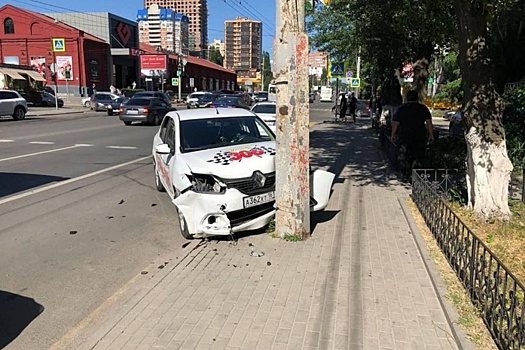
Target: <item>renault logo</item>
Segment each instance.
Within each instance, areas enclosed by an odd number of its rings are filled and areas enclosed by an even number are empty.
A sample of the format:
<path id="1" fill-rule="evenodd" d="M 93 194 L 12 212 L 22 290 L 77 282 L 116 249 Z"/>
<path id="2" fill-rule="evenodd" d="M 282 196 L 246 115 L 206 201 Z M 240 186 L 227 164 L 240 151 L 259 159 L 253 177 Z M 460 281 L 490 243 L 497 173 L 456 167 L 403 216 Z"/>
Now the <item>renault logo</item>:
<path id="1" fill-rule="evenodd" d="M 265 175 L 258 171 L 255 171 L 253 175 L 253 179 L 256 187 L 258 188 L 262 188 L 264 187 L 266 182 L 266 178 Z"/>

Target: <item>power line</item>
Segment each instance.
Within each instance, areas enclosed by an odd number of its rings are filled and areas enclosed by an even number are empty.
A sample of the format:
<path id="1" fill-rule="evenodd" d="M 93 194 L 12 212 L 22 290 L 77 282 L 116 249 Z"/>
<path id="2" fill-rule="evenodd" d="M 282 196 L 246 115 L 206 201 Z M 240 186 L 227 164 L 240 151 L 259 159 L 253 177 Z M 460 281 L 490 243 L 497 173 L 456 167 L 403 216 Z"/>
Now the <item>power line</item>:
<path id="1" fill-rule="evenodd" d="M 271 20 L 270 20 L 261 13 L 255 8 L 247 1 L 245 1 L 246 6 L 247 5 L 257 13 L 264 19 L 268 22 L 275 28 L 275 23 Z M 240 4 L 242 0 L 239 0 L 239 2 Z"/>

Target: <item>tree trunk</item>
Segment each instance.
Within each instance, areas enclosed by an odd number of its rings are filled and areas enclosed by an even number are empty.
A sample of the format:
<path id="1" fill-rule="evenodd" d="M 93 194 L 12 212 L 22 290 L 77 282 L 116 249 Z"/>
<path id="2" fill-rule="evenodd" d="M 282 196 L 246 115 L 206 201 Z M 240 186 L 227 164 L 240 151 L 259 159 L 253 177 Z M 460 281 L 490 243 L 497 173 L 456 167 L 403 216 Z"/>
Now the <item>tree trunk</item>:
<path id="1" fill-rule="evenodd" d="M 469 205 L 482 217 L 487 218 L 493 216 L 505 219 L 510 218 L 510 212 L 508 204 L 508 188 L 513 167 L 507 155 L 505 139 L 505 133 L 502 122 L 504 106 L 502 99 L 497 93 L 494 81 L 495 74 L 487 45 L 488 41 L 488 25 L 487 21 L 488 11 L 484 6 L 483 0 L 454 0 L 455 9 L 459 24 L 459 34 L 460 64 L 464 91 L 463 112 L 466 134 L 467 150 L 467 180 Z"/>

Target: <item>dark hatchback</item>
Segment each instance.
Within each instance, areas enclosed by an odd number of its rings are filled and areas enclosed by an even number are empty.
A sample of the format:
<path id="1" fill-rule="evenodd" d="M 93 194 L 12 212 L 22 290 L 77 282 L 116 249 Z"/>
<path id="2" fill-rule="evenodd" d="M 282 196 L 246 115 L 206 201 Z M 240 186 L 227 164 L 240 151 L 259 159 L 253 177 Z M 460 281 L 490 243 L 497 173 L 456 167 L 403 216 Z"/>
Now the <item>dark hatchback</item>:
<path id="1" fill-rule="evenodd" d="M 125 125 L 130 125 L 134 122 L 145 122 L 151 125 L 160 125 L 160 124 L 166 113 L 176 110 L 176 108 L 169 106 L 164 100 L 159 98 L 133 97 L 119 108 L 119 119 L 124 122 Z"/>
<path id="2" fill-rule="evenodd" d="M 215 107 L 238 108 L 250 109 L 251 104 L 246 101 L 242 96 L 224 96 L 218 98 L 209 105 L 209 107 L 215 108 Z"/>
<path id="3" fill-rule="evenodd" d="M 131 98 L 125 97 L 119 97 L 115 99 L 113 99 L 111 103 L 106 105 L 107 110 L 107 114 L 110 116 L 114 115 L 118 115 L 121 105 L 125 104 Z"/>
<path id="4" fill-rule="evenodd" d="M 105 93 L 97 93 L 92 95 L 90 101 L 91 109 L 95 111 L 106 110 L 107 110 L 107 106 L 112 103 L 113 99 L 112 95 Z"/>
<path id="5" fill-rule="evenodd" d="M 149 98 L 147 97 L 155 98 L 159 98 L 163 100 L 166 104 L 171 105 L 170 99 L 167 93 L 162 92 L 158 91 L 141 91 L 136 93 L 131 97 L 134 98 Z"/>

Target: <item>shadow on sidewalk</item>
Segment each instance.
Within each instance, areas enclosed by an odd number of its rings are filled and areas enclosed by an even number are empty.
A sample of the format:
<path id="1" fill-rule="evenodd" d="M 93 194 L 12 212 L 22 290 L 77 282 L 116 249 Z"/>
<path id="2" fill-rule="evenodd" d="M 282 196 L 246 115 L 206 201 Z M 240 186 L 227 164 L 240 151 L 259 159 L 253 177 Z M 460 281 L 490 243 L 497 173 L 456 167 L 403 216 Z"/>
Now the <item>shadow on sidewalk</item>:
<path id="1" fill-rule="evenodd" d="M 0 290 L 0 349 L 4 348 L 19 336 L 26 327 L 44 311 L 44 307 L 33 299 L 16 294 Z"/>

